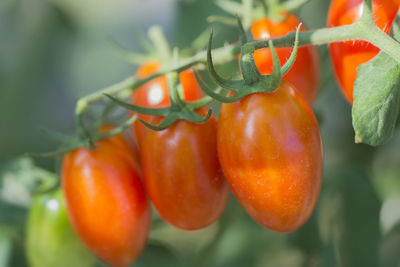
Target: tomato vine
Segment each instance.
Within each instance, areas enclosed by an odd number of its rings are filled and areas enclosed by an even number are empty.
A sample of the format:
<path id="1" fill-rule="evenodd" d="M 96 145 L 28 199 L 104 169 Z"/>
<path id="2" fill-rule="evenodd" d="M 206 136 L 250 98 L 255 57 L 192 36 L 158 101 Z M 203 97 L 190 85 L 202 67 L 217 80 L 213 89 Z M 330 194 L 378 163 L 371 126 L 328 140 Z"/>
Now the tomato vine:
<path id="1" fill-rule="evenodd" d="M 80 146 L 93 147 L 96 140 L 112 136 L 120 133 L 134 123 L 135 119 L 131 118 L 111 132 L 100 134 L 91 132 L 86 126 L 84 120 L 85 113 L 93 102 L 103 100 L 108 97 L 127 108 L 134 109 L 137 113 L 164 115 L 170 118 L 160 127 L 145 125 L 156 130 L 164 129 L 173 123 L 178 118 L 188 119 L 198 122 L 205 121 L 195 116 L 178 116 L 168 108 L 152 111 L 122 103 L 120 99 L 125 99 L 135 90 L 147 82 L 161 76 L 174 72 L 178 73 L 191 67 L 204 68 L 209 60 L 207 51 L 201 51 L 191 57 L 178 60 L 173 64 L 166 66 L 160 71 L 144 79 L 138 79 L 134 77 L 130 77 L 120 82 L 92 93 L 77 100 L 75 111 L 76 130 L 78 137 L 74 139 L 73 144 L 53 153 L 40 154 L 44 156 L 59 155 Z M 374 23 L 372 13 L 372 0 L 364 0 L 361 17 L 354 24 L 329 28 L 304 31 L 298 33 L 298 46 L 313 45 L 319 45 L 352 40 L 361 40 L 369 42 L 379 48 L 398 63 L 400 63 L 400 43 L 380 30 Z M 251 40 L 247 42 L 228 44 L 218 48 L 211 48 L 213 57 L 213 64 L 220 65 L 233 59 L 244 50 L 252 51 L 273 46 L 277 48 L 282 47 L 292 47 L 296 38 L 296 32 L 291 32 L 282 37 L 272 38 L 268 40 Z M 171 61 L 172 54 L 168 45 L 159 29 L 153 28 L 150 33 L 151 39 L 163 57 L 162 61 Z M 243 8 L 241 12 L 246 30 L 250 27 L 251 13 L 254 3 L 250 0 L 244 0 L 242 4 Z M 307 1 L 287 1 L 280 6 L 274 1 L 267 1 L 268 10 L 283 8 L 296 8 Z M 185 105 L 190 110 L 210 104 L 213 100 L 222 101 L 212 94 L 196 102 Z M 208 70 L 212 73 L 209 63 Z M 245 70 L 241 72 L 246 75 Z"/>

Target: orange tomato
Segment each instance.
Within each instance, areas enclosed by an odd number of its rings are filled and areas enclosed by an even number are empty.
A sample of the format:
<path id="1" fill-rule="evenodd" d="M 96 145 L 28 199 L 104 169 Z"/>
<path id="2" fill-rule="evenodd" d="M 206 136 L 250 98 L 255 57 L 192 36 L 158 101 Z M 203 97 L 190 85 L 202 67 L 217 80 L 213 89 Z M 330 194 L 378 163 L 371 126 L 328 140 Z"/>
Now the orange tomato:
<path id="1" fill-rule="evenodd" d="M 220 215 L 225 207 L 228 195 L 228 189 L 219 164 L 216 145 L 216 135 L 217 131 L 215 118 L 211 117 L 208 121 L 202 124 L 198 124 L 182 120 L 177 121 L 170 127 L 162 131 L 147 130 L 142 142 L 141 154 L 145 188 L 152 202 L 162 218 L 176 227 L 187 230 L 201 229 L 213 223 Z M 156 118 L 153 122 L 158 122 L 161 118 Z"/>
<path id="2" fill-rule="evenodd" d="M 305 223 L 313 212 L 320 192 L 322 169 L 322 144 L 318 124 L 309 106 L 289 83 L 283 81 L 279 89 L 272 93 L 253 93 L 235 103 L 222 105 L 219 117 L 217 139 L 219 159 L 226 179 L 237 199 L 251 217 L 263 226 L 279 232 L 287 232 L 294 231 Z"/>
<path id="3" fill-rule="evenodd" d="M 364 41 L 345 41 L 347 42 L 330 43 L 329 50 L 331 59 L 336 77 L 342 92 L 351 105 L 353 102 L 353 85 L 356 79 L 358 66 L 368 61 L 377 55 L 380 50 L 376 47 L 369 43 Z M 352 24 L 360 18 L 362 11 L 362 6 L 363 0 L 332 0 L 330 6 L 327 21 L 327 26 L 332 27 Z M 399 7 L 400 1 L 388 0 L 373 0 L 372 3 L 374 22 L 381 30 L 388 34 L 395 18 Z"/>
<path id="4" fill-rule="evenodd" d="M 149 207 L 141 180 L 139 166 L 136 159 L 129 150 L 126 142 L 122 136 L 115 136 L 111 138 L 99 140 L 94 150 L 89 150 L 85 148 L 79 148 L 65 155 L 62 166 L 62 186 L 66 200 L 68 214 L 74 229 L 83 242 L 93 253 L 106 262 L 114 266 L 126 266 L 132 263 L 139 255 L 145 245 L 151 221 L 151 216 Z"/>

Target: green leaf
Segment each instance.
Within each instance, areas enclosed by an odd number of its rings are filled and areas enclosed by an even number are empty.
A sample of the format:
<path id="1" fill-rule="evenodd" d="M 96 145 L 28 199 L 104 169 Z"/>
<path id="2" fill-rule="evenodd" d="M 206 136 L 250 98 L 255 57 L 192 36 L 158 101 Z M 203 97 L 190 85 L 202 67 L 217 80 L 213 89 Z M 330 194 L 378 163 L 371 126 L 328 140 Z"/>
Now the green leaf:
<path id="1" fill-rule="evenodd" d="M 372 146 L 381 145 L 385 143 L 392 137 L 396 124 L 399 112 L 400 98 L 400 65 L 392 58 L 383 52 L 380 52 L 378 55 L 368 62 L 361 65 L 357 68 L 358 73 L 357 78 L 354 84 L 354 101 L 352 110 L 353 126 L 355 133 L 355 142 L 368 144 Z M 394 38 L 399 39 L 399 35 Z"/>

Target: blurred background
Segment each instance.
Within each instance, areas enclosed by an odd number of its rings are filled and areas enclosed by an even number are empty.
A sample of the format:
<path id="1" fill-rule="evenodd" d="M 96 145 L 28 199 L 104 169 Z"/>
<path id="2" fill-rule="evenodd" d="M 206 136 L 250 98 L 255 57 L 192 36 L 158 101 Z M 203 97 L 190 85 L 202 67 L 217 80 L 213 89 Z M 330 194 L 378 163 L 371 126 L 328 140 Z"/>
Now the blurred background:
<path id="1" fill-rule="evenodd" d="M 206 21 L 207 16 L 225 13 L 210 0 L 113 0 L 0 0 L 0 267 L 13 266 L 29 266 L 25 254 L 25 227 L 27 212 L 32 199 L 25 185 L 33 184 L 32 170 L 57 172 L 57 159 L 31 159 L 23 156 L 25 152 L 43 152 L 53 150 L 58 146 L 37 129 L 42 126 L 66 133 L 73 133 L 73 112 L 76 99 L 133 75 L 137 67 L 125 61 L 111 44 L 114 40 L 129 50 L 143 52 L 137 37 L 141 31 L 144 35 L 152 24 L 161 25 L 171 45 L 185 48 L 202 32 L 211 26 Z M 319 119 L 324 146 L 325 166 L 321 196 L 313 216 L 305 226 L 291 234 L 276 233 L 262 227 L 248 217 L 232 196 L 222 219 L 202 231 L 186 232 L 175 229 L 156 218 L 145 251 L 134 266 L 333 266 L 355 267 L 362 266 L 400 266 L 400 132 L 387 144 L 377 148 L 354 144 L 354 135 L 351 123 L 351 108 L 339 91 L 333 76 L 326 46 L 320 47 L 322 83 L 319 97 L 314 109 Z M 296 12 L 309 28 L 325 27 L 329 0 L 311 0 Z M 216 24 L 214 26 L 219 43 L 238 40 L 236 29 Z"/>

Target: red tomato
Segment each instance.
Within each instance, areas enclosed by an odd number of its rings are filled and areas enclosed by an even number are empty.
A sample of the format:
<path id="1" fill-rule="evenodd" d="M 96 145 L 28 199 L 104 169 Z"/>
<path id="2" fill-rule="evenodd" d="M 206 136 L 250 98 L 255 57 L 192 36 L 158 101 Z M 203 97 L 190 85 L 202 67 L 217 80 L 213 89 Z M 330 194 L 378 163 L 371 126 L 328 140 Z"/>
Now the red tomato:
<path id="1" fill-rule="evenodd" d="M 249 95 L 235 103 L 222 105 L 219 117 L 217 139 L 219 159 L 226 179 L 237 199 L 251 217 L 262 225 L 276 231 L 283 232 L 294 231 L 305 223 L 312 213 L 317 201 L 321 186 L 322 164 L 322 147 L 319 129 L 316 119 L 308 105 L 289 83 L 283 81 L 279 89 L 272 93 L 256 93 Z"/>
<path id="2" fill-rule="evenodd" d="M 213 223 L 221 214 L 226 204 L 228 193 L 228 188 L 226 184 L 219 164 L 216 145 L 216 119 L 212 116 L 208 121 L 202 124 L 197 124 L 183 120 L 179 120 L 166 130 L 158 131 L 147 130 L 142 141 L 141 154 L 145 188 L 152 202 L 162 218 L 176 227 L 187 230 L 201 229 Z M 160 117 L 154 121 L 158 122 Z"/>
<path id="3" fill-rule="evenodd" d="M 305 100 L 311 105 L 315 100 L 318 92 L 320 76 L 318 53 L 314 46 L 305 46 L 299 48 L 295 62 L 291 69 L 283 78 L 293 84 L 299 91 Z M 290 13 L 284 13 L 285 18 L 281 21 L 274 21 L 267 18 L 263 18 L 253 23 L 251 27 L 251 31 L 254 38 L 258 40 L 280 37 L 285 35 L 290 32 L 296 31 L 297 27 L 301 21 L 294 15 Z M 272 73 L 272 68 L 273 64 L 271 52 L 269 48 L 255 50 L 254 57 L 255 63 L 261 74 L 265 75 Z M 292 53 L 292 48 L 277 48 L 277 53 L 282 67 Z M 301 32 L 307 29 L 303 26 L 301 26 Z"/>
<path id="4" fill-rule="evenodd" d="M 328 46 L 336 77 L 343 94 L 352 105 L 353 101 L 353 85 L 356 79 L 358 66 L 368 61 L 377 55 L 380 50 L 376 47 L 369 43 L 364 41 L 346 41 L 348 42 L 333 43 Z M 332 27 L 352 24 L 358 20 L 362 12 L 362 6 L 363 0 L 333 0 L 330 5 L 327 22 L 327 27 Z M 400 1 L 390 0 L 373 0 L 372 3 L 374 21 L 377 26 L 386 33 L 390 33 L 389 32 L 398 10 Z"/>
<path id="5" fill-rule="evenodd" d="M 126 142 L 122 136 L 116 136 L 111 138 L 98 141 L 94 150 L 89 150 L 85 148 L 79 148 L 65 155 L 62 166 L 62 186 L 66 199 L 68 214 L 72 224 L 79 237 L 90 250 L 101 259 L 114 266 L 126 266 L 132 263 L 138 256 L 145 245 L 151 221 L 151 216 L 149 207 L 141 180 L 137 161 L 130 151 Z"/>
<path id="6" fill-rule="evenodd" d="M 139 106 L 157 108 L 166 107 L 170 105 L 169 93 L 167 80 L 165 76 L 161 76 L 148 82 L 136 90 L 135 91 L 132 96 L 132 103 Z M 200 87 L 197 82 L 192 70 L 188 69 L 180 73 L 179 78 L 182 86 L 184 99 L 188 102 L 194 101 L 199 99 L 204 95 Z M 159 62 L 151 61 L 142 65 L 138 70 L 136 74 L 136 78 L 143 79 L 155 74 L 159 70 L 161 66 Z M 145 127 L 141 122 L 135 122 L 135 133 L 139 144 L 142 137 Z M 151 116 L 142 114 L 138 117 L 148 122 Z"/>

